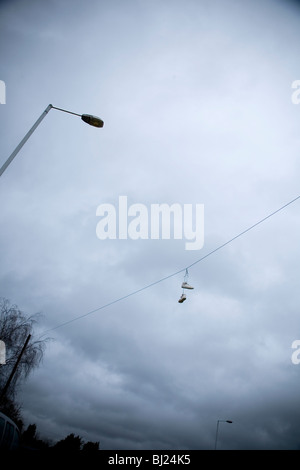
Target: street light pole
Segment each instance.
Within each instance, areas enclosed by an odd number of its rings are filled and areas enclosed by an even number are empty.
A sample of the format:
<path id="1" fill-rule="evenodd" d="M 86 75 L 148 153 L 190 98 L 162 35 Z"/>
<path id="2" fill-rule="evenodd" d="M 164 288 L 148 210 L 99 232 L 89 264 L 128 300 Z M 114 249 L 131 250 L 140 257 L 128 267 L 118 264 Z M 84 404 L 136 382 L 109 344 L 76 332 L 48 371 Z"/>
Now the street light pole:
<path id="1" fill-rule="evenodd" d="M 219 423 L 221 422 L 225 422 L 230 424 L 233 422 L 230 420 L 218 420 L 217 423 L 216 431 L 215 444 L 215 451 L 217 448 L 217 443 L 218 435 Z"/>
<path id="2" fill-rule="evenodd" d="M 44 118 L 48 113 L 52 107 L 51 103 L 45 110 L 35 123 L 22 140 L 3 165 L 0 170 L 0 176 L 1 176 L 12 161 L 23 146 Z"/>
<path id="3" fill-rule="evenodd" d="M 55 107 L 50 103 L 45 110 L 37 120 L 35 123 L 25 136 L 0 169 L 0 177 L 12 161 L 26 142 L 44 118 L 52 108 L 57 110 L 78 116 L 80 116 L 83 121 L 93 126 L 98 128 L 103 127 L 104 123 L 101 119 L 95 116 L 87 114 L 79 114 L 60 108 Z"/>

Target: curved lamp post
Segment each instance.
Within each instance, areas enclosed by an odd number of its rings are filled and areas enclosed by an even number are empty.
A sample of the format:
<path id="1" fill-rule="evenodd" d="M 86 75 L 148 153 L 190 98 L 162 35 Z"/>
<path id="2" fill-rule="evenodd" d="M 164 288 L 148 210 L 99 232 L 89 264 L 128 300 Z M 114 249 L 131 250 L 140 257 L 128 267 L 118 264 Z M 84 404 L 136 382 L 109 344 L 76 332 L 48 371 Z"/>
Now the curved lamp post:
<path id="1" fill-rule="evenodd" d="M 104 125 L 104 123 L 99 117 L 88 114 L 79 114 L 63 109 L 56 107 L 50 104 L 48 106 L 35 123 L 22 140 L 6 161 L 2 166 L 0 170 L 0 176 L 1 176 L 20 150 L 32 134 L 44 118 L 52 108 L 57 110 L 78 116 L 80 116 L 83 121 L 90 125 L 94 127 L 102 128 Z"/>
<path id="2" fill-rule="evenodd" d="M 234 422 L 230 420 L 218 420 L 217 423 L 216 433 L 215 442 L 215 451 L 217 448 L 217 443 L 218 435 L 219 423 L 221 422 L 225 422 L 230 424 Z"/>

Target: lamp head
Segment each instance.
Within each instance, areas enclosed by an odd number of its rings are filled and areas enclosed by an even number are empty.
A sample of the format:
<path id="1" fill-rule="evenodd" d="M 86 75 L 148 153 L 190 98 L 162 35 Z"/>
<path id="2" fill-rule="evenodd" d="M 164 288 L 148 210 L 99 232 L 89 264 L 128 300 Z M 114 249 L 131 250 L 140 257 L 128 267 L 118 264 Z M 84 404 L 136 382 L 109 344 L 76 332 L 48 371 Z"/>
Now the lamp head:
<path id="1" fill-rule="evenodd" d="M 102 128 L 104 125 L 104 123 L 99 117 L 87 114 L 83 114 L 81 117 L 82 120 L 90 125 L 95 127 Z"/>

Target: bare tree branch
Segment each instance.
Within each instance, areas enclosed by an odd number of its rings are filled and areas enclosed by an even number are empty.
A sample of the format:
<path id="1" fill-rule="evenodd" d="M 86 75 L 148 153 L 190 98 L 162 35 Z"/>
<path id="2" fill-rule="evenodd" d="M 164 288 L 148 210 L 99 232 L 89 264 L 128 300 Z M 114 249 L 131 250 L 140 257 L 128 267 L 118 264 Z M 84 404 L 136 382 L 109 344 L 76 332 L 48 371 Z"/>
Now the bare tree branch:
<path id="1" fill-rule="evenodd" d="M 17 368 L 11 381 L 7 393 L 7 398 L 14 400 L 17 388 L 20 384 L 30 373 L 33 369 L 39 366 L 44 354 L 46 343 L 49 339 L 39 340 L 35 340 L 33 332 L 35 326 L 38 320 L 39 314 L 27 316 L 15 305 L 11 305 L 7 299 L 0 298 L 0 339 L 5 342 L 6 352 L 6 363 L 0 366 L 0 392 L 4 388 L 8 378 L 12 371 L 21 352 L 27 337 L 31 335 L 30 340 L 23 353 Z"/>

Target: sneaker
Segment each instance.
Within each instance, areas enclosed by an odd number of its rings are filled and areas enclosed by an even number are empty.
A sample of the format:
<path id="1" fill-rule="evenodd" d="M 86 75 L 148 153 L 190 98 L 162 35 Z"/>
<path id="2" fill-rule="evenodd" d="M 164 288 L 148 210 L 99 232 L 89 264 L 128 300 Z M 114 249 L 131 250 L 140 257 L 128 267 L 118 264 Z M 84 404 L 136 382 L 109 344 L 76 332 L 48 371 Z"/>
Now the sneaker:
<path id="1" fill-rule="evenodd" d="M 183 282 L 181 287 L 184 289 L 194 289 L 194 287 L 190 286 L 187 282 Z"/>
<path id="2" fill-rule="evenodd" d="M 179 303 L 183 303 L 186 299 L 186 295 L 184 294 L 183 293 L 178 301 Z"/>

